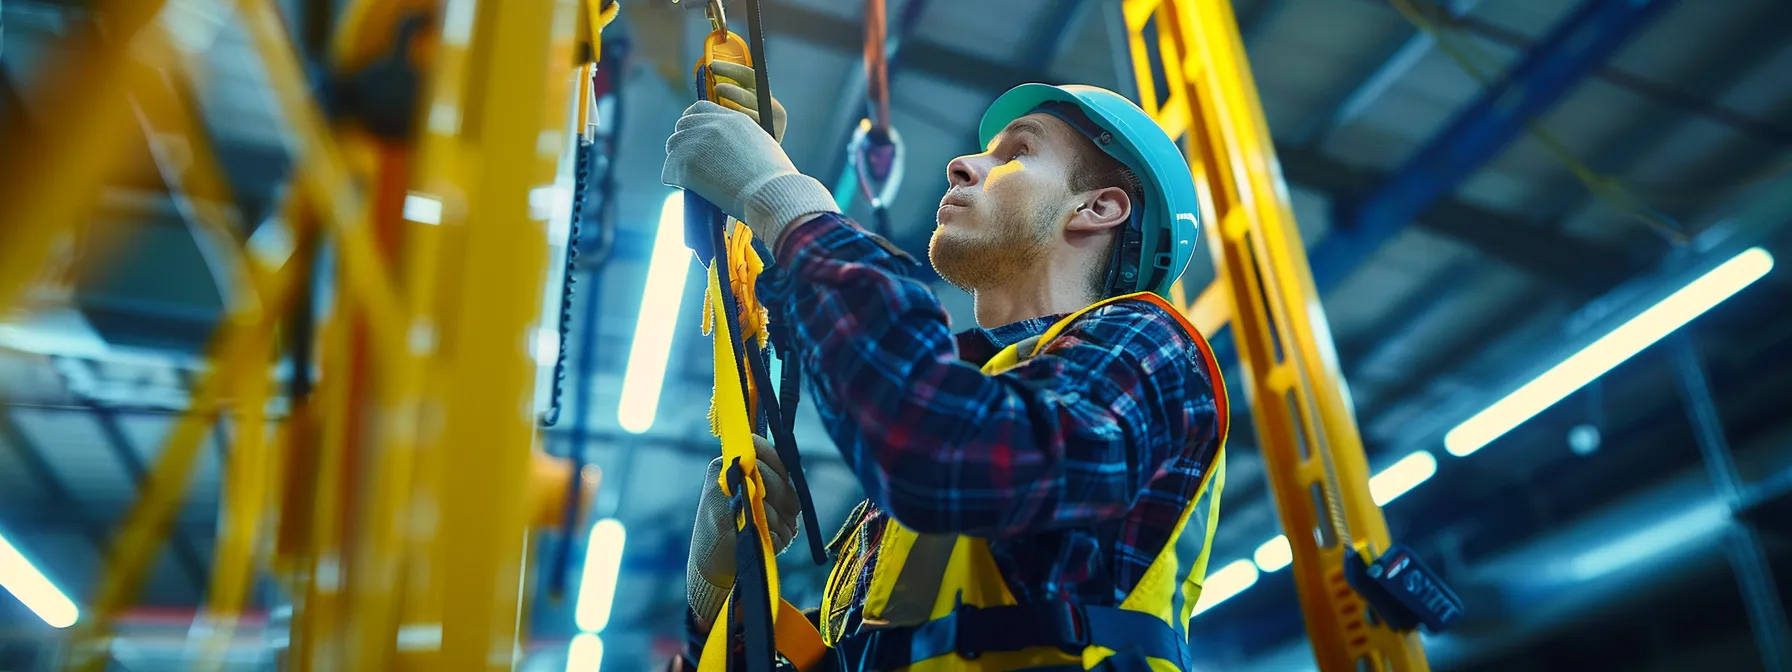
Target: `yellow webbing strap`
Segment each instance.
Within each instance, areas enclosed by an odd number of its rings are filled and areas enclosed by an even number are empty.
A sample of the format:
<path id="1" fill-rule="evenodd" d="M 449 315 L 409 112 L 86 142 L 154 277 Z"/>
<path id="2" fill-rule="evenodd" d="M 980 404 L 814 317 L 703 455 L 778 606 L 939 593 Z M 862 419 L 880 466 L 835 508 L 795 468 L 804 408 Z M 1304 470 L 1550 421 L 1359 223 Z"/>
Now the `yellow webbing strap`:
<path id="1" fill-rule="evenodd" d="M 743 335 L 730 343 L 756 342 L 758 348 L 764 349 L 769 337 L 769 312 L 756 298 L 756 283 L 765 266 L 751 246 L 752 237 L 750 229 L 743 223 L 731 220 L 733 228 L 725 238 L 731 285 L 739 312 L 738 323 Z M 726 322 L 721 313 L 721 297 L 706 287 L 705 304 L 716 306 L 713 310 L 705 310 L 701 326 L 703 333 L 710 336 L 715 322 Z M 754 380 L 749 376 L 746 380 L 748 418 L 756 417 L 760 392 Z M 717 399 L 713 396 L 709 416 L 712 433 L 719 437 L 723 435 L 715 406 Z"/>
<path id="2" fill-rule="evenodd" d="M 780 599 L 775 625 L 776 649 L 788 659 L 798 670 L 808 670 L 818 663 L 826 650 L 820 634 L 816 627 L 806 619 L 799 609 L 786 600 Z"/>
<path id="3" fill-rule="evenodd" d="M 748 511 L 736 519 L 736 531 L 744 530 L 749 514 L 757 531 L 769 596 L 780 595 L 774 548 L 764 510 L 764 483 L 758 470 L 749 402 L 743 397 L 740 362 L 734 348 L 738 341 L 730 331 L 714 261 L 708 271 L 704 319 L 705 332 L 713 330 L 715 382 L 711 411 L 712 430 L 720 440 L 725 465 L 719 478 L 723 491 L 733 496 L 727 477 L 729 464 L 741 467 Z M 766 312 L 751 291 L 763 264 L 750 246 L 751 234 L 744 225 L 737 223 L 728 236 L 726 255 L 717 260 L 729 264 L 731 284 L 741 310 L 741 330 L 747 335 L 764 339 Z M 791 603 L 783 600 L 773 612 L 776 649 L 800 669 L 806 669 L 819 660 L 824 651 L 819 633 Z M 699 662 L 699 672 L 722 672 L 727 669 L 728 634 L 733 628 L 732 597 L 723 606 L 707 638 Z"/>
<path id="4" fill-rule="evenodd" d="M 1188 624 L 1198 603 L 1207 575 L 1213 538 L 1216 532 L 1221 500 L 1226 478 L 1226 455 L 1223 436 L 1221 445 L 1216 455 L 1216 461 L 1206 483 L 1202 487 L 1208 490 L 1207 515 L 1205 523 L 1205 542 L 1196 560 L 1189 570 L 1181 587 L 1184 597 L 1181 613 L 1174 615 L 1184 626 Z"/>

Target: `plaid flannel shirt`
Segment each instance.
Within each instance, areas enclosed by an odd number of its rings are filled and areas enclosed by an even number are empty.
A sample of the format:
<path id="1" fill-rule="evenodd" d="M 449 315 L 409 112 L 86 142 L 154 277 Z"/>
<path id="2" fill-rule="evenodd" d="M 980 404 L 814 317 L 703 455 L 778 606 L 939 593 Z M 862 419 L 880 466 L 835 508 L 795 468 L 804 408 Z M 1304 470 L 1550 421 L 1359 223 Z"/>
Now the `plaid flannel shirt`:
<path id="1" fill-rule="evenodd" d="M 1003 347 L 1044 333 L 1062 314 L 952 335 L 945 310 L 927 284 L 910 276 L 914 260 L 840 215 L 825 215 L 790 230 L 779 244 L 776 267 L 760 279 L 759 295 L 775 319 L 790 325 L 823 424 L 869 497 L 869 517 L 890 516 L 915 531 L 983 536 L 1017 601 L 1067 601 L 1088 605 L 1118 605 L 1164 546 L 1219 447 L 1212 373 L 1174 317 L 1143 301 L 1113 304 L 1085 314 L 1025 363 L 999 375 L 984 375 L 979 367 Z M 689 659 L 702 647 L 694 631 Z"/>

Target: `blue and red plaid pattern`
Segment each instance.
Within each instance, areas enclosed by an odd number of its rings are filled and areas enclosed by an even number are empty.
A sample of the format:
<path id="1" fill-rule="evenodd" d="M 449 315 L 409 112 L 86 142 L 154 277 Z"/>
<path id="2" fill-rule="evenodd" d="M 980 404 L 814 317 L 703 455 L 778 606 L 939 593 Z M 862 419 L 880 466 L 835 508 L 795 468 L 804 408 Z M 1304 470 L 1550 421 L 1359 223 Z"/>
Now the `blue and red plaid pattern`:
<path id="1" fill-rule="evenodd" d="M 919 532 L 954 533 L 985 537 L 1015 599 L 1116 606 L 1137 583 L 1171 534 L 1219 446 L 1213 373 L 1174 317 L 1143 301 L 1120 302 L 1086 313 L 1031 359 L 1000 375 L 984 375 L 979 367 L 1004 346 L 1041 334 L 1063 316 L 1045 316 L 991 329 L 975 329 L 953 336 L 945 310 L 927 284 L 910 276 L 916 262 L 842 216 L 827 215 L 798 226 L 780 241 L 775 269 L 762 276 L 758 293 L 774 318 L 789 325 L 811 387 L 807 395 L 877 511 Z"/>

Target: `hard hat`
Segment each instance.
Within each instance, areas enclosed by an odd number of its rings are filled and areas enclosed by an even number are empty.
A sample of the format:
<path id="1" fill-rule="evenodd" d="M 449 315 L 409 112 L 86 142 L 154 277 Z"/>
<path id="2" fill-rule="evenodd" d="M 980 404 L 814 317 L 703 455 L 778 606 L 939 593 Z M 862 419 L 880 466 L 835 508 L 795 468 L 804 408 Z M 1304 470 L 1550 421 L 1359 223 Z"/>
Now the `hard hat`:
<path id="1" fill-rule="evenodd" d="M 1051 102 L 1073 105 L 1098 128 L 1090 129 L 1054 113 L 1086 136 L 1100 149 L 1133 171 L 1144 186 L 1143 204 L 1135 203 L 1127 232 L 1123 232 L 1110 265 L 1107 289 L 1112 293 L 1151 291 L 1166 296 L 1191 259 L 1198 235 L 1198 197 L 1189 167 L 1179 148 L 1144 111 L 1123 96 L 1099 87 L 1076 85 L 1021 84 L 1004 93 L 986 110 L 979 127 L 980 142 L 984 147 L 1013 120 L 1036 112 L 1052 113 Z"/>

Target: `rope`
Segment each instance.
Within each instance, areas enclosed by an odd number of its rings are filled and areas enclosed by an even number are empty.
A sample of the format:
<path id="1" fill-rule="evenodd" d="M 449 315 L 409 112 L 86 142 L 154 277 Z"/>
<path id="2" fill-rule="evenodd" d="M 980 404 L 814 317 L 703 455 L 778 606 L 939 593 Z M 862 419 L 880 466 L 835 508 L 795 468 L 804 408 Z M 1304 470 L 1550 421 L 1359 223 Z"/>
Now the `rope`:
<path id="1" fill-rule="evenodd" d="M 888 80 L 888 66 L 886 50 L 887 38 L 886 0 L 866 0 L 864 56 L 867 72 L 867 95 L 871 102 L 873 123 L 881 131 L 887 131 L 891 123 Z"/>

